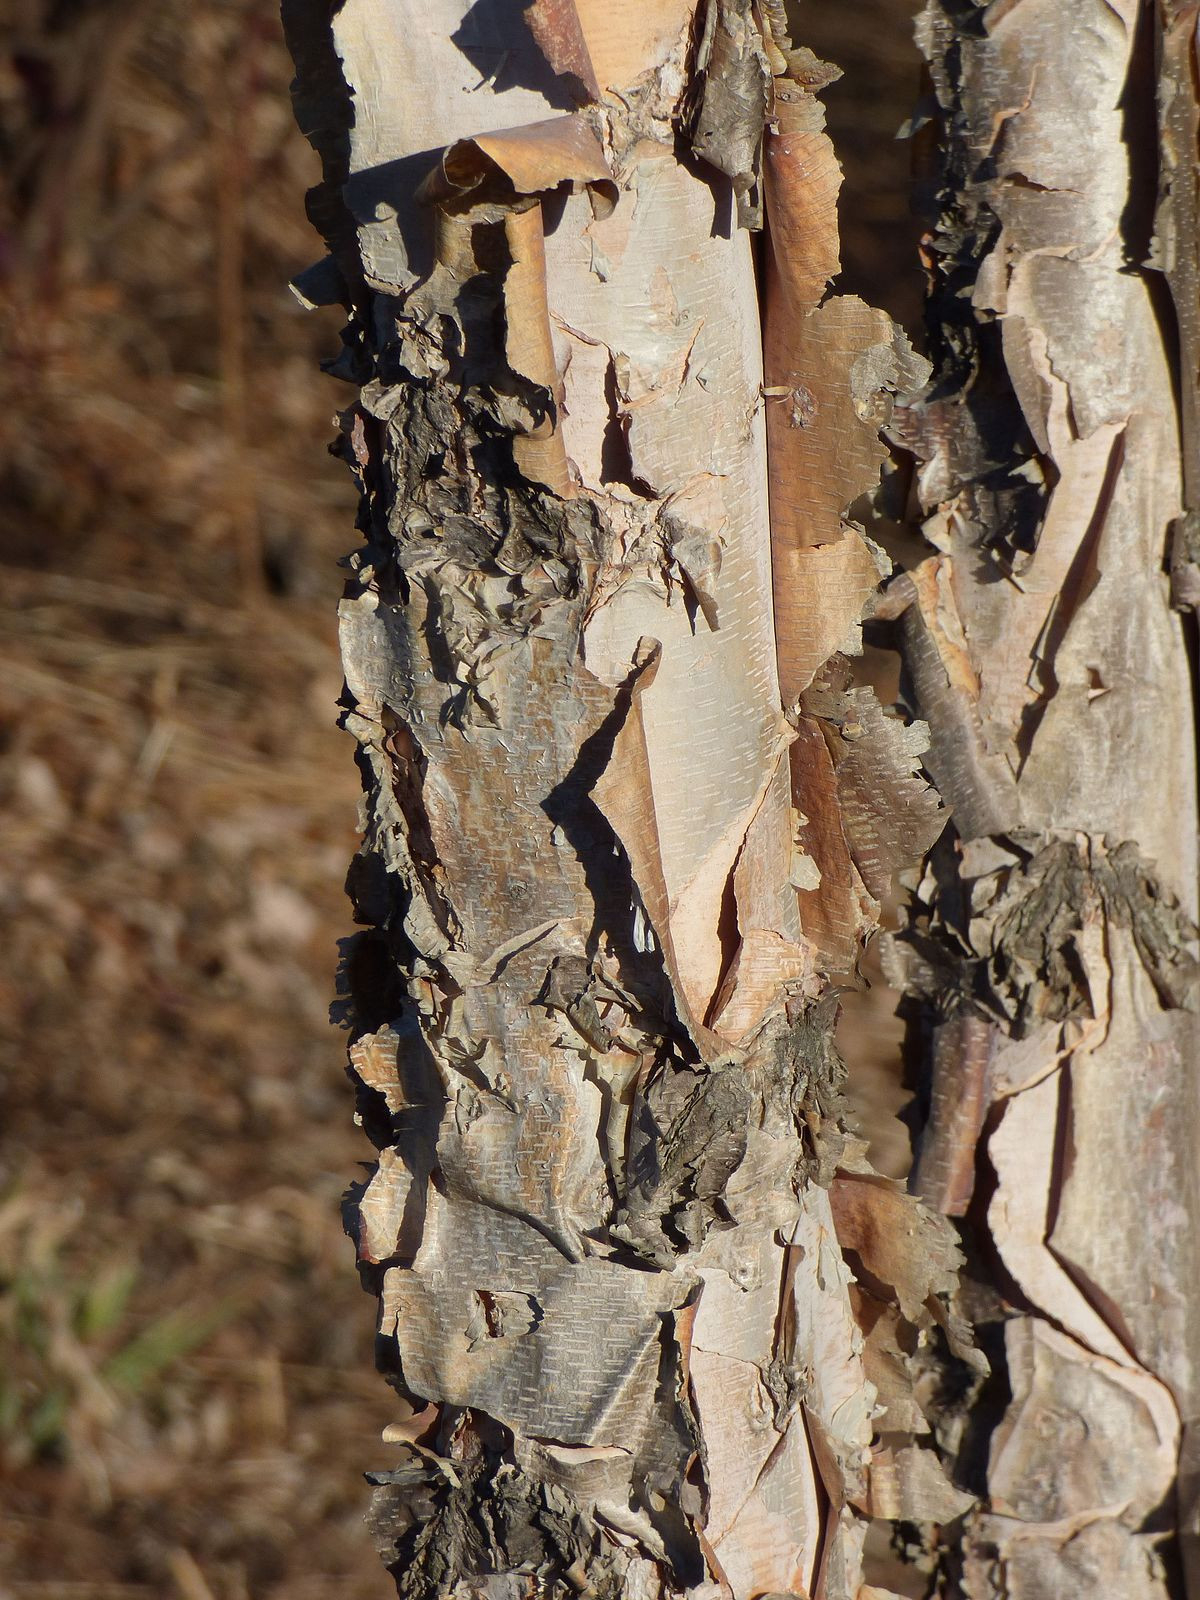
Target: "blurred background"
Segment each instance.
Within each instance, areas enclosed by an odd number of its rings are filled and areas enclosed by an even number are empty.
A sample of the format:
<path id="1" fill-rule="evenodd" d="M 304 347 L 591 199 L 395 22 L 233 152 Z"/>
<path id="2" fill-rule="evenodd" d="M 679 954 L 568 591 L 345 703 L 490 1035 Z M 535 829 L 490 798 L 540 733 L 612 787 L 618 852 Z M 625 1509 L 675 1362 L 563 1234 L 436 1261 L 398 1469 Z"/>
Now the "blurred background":
<path id="1" fill-rule="evenodd" d="M 373 1302 L 359 1291 L 338 1202 L 372 1152 L 353 1125 L 343 1041 L 328 1023 L 338 938 L 350 930 L 341 884 L 355 841 L 357 782 L 349 737 L 335 730 L 337 558 L 354 546 L 350 475 L 327 454 L 333 413 L 351 393 L 318 370 L 337 347 L 338 316 L 304 314 L 285 286 L 321 249 L 302 208 L 317 162 L 294 128 L 274 0 L 7 0 L 0 82 L 0 1038 L 0 1600 L 381 1600 L 392 1592 L 362 1524 L 365 1468 L 389 1465 L 390 1392 L 372 1371 Z M 918 88 L 909 0 L 804 0 L 798 35 L 848 70 L 826 99 L 847 173 L 845 281 L 913 326 L 920 311 L 906 146 L 893 140 Z M 883 992 L 866 1009 L 857 1055 L 884 1061 L 899 1037 Z"/>

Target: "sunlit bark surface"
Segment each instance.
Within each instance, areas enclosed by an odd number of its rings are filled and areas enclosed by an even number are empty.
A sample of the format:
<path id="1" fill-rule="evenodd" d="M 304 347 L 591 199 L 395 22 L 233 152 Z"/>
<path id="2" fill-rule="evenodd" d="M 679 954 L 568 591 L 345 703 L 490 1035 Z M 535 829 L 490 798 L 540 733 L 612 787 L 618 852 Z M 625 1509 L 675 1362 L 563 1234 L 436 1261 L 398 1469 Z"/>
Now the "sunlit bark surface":
<path id="1" fill-rule="evenodd" d="M 880 312 L 825 292 L 836 266 L 836 168 L 815 94 L 829 74 L 786 36 L 780 5 L 688 0 L 538 0 L 526 9 L 438 0 L 285 0 L 299 119 L 325 166 L 309 208 L 332 253 L 297 282 L 302 297 L 351 310 L 337 372 L 361 386 L 341 438 L 364 495 L 342 617 L 347 726 L 359 740 L 365 838 L 350 881 L 362 931 L 345 959 L 361 1117 L 380 1154 L 353 1216 L 364 1275 L 381 1296 L 380 1357 L 410 1415 L 387 1429 L 397 1464 L 379 1476 L 372 1525 L 403 1595 L 855 1596 L 871 1518 L 948 1522 L 972 1504 L 944 1475 L 925 1414 L 944 1372 L 983 1370 L 952 1305 L 957 1255 L 950 1226 L 873 1172 L 844 1125 L 844 1071 L 830 1042 L 837 997 L 896 873 L 928 850 L 946 817 L 919 772 L 925 730 L 884 712 L 849 662 L 888 560 L 851 519 L 851 505 L 876 487 L 894 395 L 920 385 L 926 370 Z"/>
<path id="2" fill-rule="evenodd" d="M 1171 605 L 1168 553 L 1175 532 L 1177 584 L 1186 593 L 1194 469 L 1181 462 L 1181 424 L 1194 451 L 1196 305 L 1194 7 L 1162 7 L 1164 198 L 1155 245 L 1155 11 L 1132 0 L 1000 0 L 986 7 L 930 0 L 918 26 L 936 94 L 935 125 L 926 131 L 935 375 L 926 396 L 897 426 L 917 454 L 927 553 L 895 587 L 915 699 L 933 734 L 927 762 L 953 815 L 953 829 L 930 855 L 897 971 L 928 1000 L 930 1083 L 914 1188 L 930 1205 L 961 1219 L 981 1341 L 993 1359 L 994 1381 L 944 1412 L 939 1436 L 956 1475 L 982 1498 L 940 1556 L 943 1592 L 984 1597 L 1155 1596 L 1181 1593 L 1180 1559 L 1194 1567 L 1197 1385 L 1197 1029 L 1195 1003 L 1196 800 L 1192 693 L 1184 634 Z M 1176 298 L 1185 372 L 1176 386 L 1171 312 L 1150 259 L 1167 270 Z"/>

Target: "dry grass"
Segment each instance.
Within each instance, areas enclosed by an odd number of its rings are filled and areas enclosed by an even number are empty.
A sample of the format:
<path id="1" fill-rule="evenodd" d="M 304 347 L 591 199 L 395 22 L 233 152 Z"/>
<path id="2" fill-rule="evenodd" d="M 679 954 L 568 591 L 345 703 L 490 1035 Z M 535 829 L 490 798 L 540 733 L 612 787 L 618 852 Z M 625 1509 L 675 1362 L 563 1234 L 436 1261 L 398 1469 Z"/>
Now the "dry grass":
<path id="1" fill-rule="evenodd" d="M 273 0 L 17 0 L 0 74 L 0 282 L 4 352 L 0 408 L 0 1032 L 4 1108 L 0 1166 L 0 1594 L 7 1600 L 364 1600 L 391 1592 L 362 1528 L 364 1467 L 389 1463 L 378 1435 L 396 1411 L 371 1367 L 372 1305 L 358 1290 L 338 1217 L 338 1197 L 370 1150 L 353 1126 L 340 1044 L 327 1019 L 358 791 L 348 741 L 334 729 L 336 559 L 353 541 L 349 475 L 325 454 L 332 412 L 349 394 L 315 370 L 335 346 L 336 321 L 305 318 L 284 287 L 318 251 L 301 205 L 316 164 L 293 128 Z"/>
<path id="2" fill-rule="evenodd" d="M 0 1449 L 6 1477 L 0 1521 L 0 1591 L 17 1600 L 173 1595 L 182 1600 L 301 1599 L 391 1592 L 362 1528 L 362 1469 L 391 1457 L 377 1436 L 394 1412 L 371 1368 L 372 1305 L 357 1289 L 339 1220 L 339 1196 L 364 1155 L 328 1014 L 357 789 L 348 741 L 333 728 L 339 676 L 333 635 L 338 555 L 351 543 L 351 484 L 324 448 L 342 391 L 315 370 L 335 345 L 336 324 L 306 319 L 285 289 L 287 277 L 317 252 L 301 206 L 315 163 L 291 126 L 287 64 L 270 0 L 35 2 L 20 11 L 0 83 L 0 137 L 9 185 L 2 224 L 5 346 L 0 531 L 0 908 L 0 1047 L 5 1107 L 0 1175 Z"/>

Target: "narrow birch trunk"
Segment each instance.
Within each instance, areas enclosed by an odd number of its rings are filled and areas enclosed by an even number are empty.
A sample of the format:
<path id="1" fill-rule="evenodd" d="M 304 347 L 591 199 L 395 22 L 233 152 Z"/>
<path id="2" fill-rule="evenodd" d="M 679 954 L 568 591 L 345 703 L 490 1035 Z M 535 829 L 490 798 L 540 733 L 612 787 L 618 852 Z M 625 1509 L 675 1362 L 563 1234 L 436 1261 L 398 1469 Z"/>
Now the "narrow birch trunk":
<path id="1" fill-rule="evenodd" d="M 929 857 L 908 941 L 907 977 L 930 1001 L 930 1097 L 913 1187 L 930 1205 L 961 1219 L 980 1334 L 997 1374 L 968 1407 L 945 1407 L 938 1436 L 982 1503 L 942 1549 L 940 1592 L 984 1597 L 1159 1596 L 1181 1593 L 1180 1555 L 1195 1584 L 1198 1319 L 1197 1029 L 1195 999 L 1196 819 L 1194 709 L 1185 638 L 1169 601 L 1168 544 L 1194 504 L 1194 457 L 1185 481 L 1169 312 L 1150 256 L 1157 155 L 1153 8 L 1133 0 L 929 0 L 918 27 L 937 102 L 928 175 L 939 219 L 929 240 L 936 375 L 925 398 L 898 426 L 918 454 L 928 556 L 896 585 L 914 697 L 933 734 L 928 764 L 954 816 L 954 833 Z M 1166 242 L 1185 354 L 1183 420 L 1194 452 L 1196 229 L 1193 7 L 1163 7 L 1164 140 L 1177 161 L 1161 215 L 1176 225 Z"/>
<path id="2" fill-rule="evenodd" d="M 298 281 L 302 297 L 351 310 L 337 373 L 361 385 L 341 445 L 362 486 L 361 533 L 342 609 L 347 713 L 364 777 L 364 841 L 350 880 L 360 923 L 346 960 L 361 1118 L 380 1155 L 354 1215 L 360 1261 L 381 1302 L 379 1353 L 410 1418 L 387 1429 L 400 1463 L 377 1478 L 375 1535 L 403 1595 L 855 1596 L 870 1516 L 946 1519 L 970 1504 L 943 1476 L 918 1399 L 941 1368 L 979 1369 L 952 1303 L 957 1258 L 950 1227 L 873 1173 L 843 1123 L 843 1069 L 831 1042 L 837 996 L 895 872 L 927 850 L 945 818 L 917 771 L 925 738 L 855 686 L 846 655 L 887 563 L 847 515 L 877 479 L 892 396 L 925 376 L 885 317 L 852 299 L 821 300 L 836 265 L 836 168 L 814 92 L 829 75 L 785 36 L 779 4 L 680 0 L 536 0 L 526 9 L 442 0 L 284 0 L 300 121 L 325 167 L 309 209 L 332 254 Z M 752 235 L 769 218 L 764 333 Z"/>

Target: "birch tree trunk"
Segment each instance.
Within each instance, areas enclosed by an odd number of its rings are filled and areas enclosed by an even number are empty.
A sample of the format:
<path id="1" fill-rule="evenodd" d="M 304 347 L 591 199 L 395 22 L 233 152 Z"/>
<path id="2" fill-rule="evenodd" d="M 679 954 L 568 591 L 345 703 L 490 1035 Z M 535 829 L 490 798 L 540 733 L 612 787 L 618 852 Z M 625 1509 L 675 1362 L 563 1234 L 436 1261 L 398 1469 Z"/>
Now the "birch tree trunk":
<path id="1" fill-rule="evenodd" d="M 343 422 L 342 447 L 362 486 L 361 533 L 342 609 L 347 724 L 360 742 L 364 840 L 350 879 L 361 932 L 345 956 L 361 1117 L 380 1154 L 353 1216 L 364 1275 L 380 1296 L 379 1356 L 409 1416 L 387 1429 L 400 1463 L 377 1477 L 374 1533 L 404 1596 L 855 1596 L 870 1517 L 949 1521 L 972 1503 L 944 1477 L 920 1403 L 947 1372 L 978 1374 L 981 1365 L 956 1310 L 953 1229 L 872 1170 L 844 1123 L 844 1072 L 832 1042 L 837 996 L 895 873 L 928 850 L 946 817 L 918 772 L 924 731 L 885 713 L 847 661 L 887 563 L 849 514 L 877 481 L 892 398 L 926 373 L 885 317 L 852 298 L 822 299 L 836 266 L 837 170 L 815 95 L 829 73 L 787 35 L 776 0 L 539 0 L 517 3 L 284 0 L 300 121 L 324 163 L 309 209 L 332 253 L 297 283 L 309 303 L 342 301 L 351 313 L 336 371 L 361 387 Z"/>
<path id="2" fill-rule="evenodd" d="M 955 827 L 929 857 L 908 940 L 907 981 L 925 990 L 930 1028 L 928 1115 L 913 1186 L 928 1203 L 962 1220 L 974 1312 L 997 1376 L 938 1427 L 954 1471 L 982 1501 L 940 1558 L 944 1593 L 984 1597 L 1161 1596 L 1197 1586 L 1197 1032 L 1195 1002 L 1196 819 L 1194 709 L 1184 633 L 1171 608 L 1166 558 L 1175 528 L 1177 591 L 1195 597 L 1188 544 L 1195 501 L 1196 261 L 1194 5 L 1158 8 L 1164 184 L 1155 261 L 1166 268 L 1176 297 L 1184 375 L 1175 383 L 1173 320 L 1150 258 L 1159 132 L 1154 113 L 1156 8 L 1129 0 L 929 0 L 918 27 L 937 103 L 926 175 L 939 218 L 929 240 L 936 375 L 923 401 L 897 424 L 921 460 L 919 487 L 928 553 L 895 587 L 915 699 L 933 734 L 928 762 Z"/>

